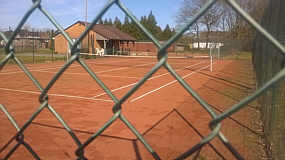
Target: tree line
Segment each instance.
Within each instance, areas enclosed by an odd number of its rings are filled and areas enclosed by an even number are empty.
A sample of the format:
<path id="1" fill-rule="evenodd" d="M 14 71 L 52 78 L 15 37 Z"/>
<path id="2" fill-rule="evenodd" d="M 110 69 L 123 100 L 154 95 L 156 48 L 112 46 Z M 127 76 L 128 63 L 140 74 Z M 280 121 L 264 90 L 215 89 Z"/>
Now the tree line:
<path id="1" fill-rule="evenodd" d="M 99 24 L 111 25 L 130 35 L 139 41 L 148 41 L 149 39 L 143 31 L 127 16 L 126 17 L 125 15 L 123 23 L 117 16 L 113 21 L 111 18 L 102 20 L 101 18 L 98 23 Z M 172 28 L 167 24 L 165 28 L 163 29 L 158 25 L 154 14 L 153 14 L 151 10 L 148 16 L 142 16 L 140 19 L 140 23 L 152 34 L 159 40 L 163 41 L 168 40 L 171 36 L 175 34 L 175 30 Z"/>
<path id="2" fill-rule="evenodd" d="M 210 33 L 215 31 L 222 32 L 227 34 L 227 38 L 230 38 L 234 40 L 238 40 L 242 41 L 246 44 L 245 49 L 251 49 L 251 48 L 255 33 L 255 30 L 237 13 L 227 4 L 225 0 L 220 0 L 212 7 L 189 29 L 189 33 L 191 33 L 199 42 L 200 34 L 202 32 L 206 33 L 206 38 L 208 43 Z M 176 16 L 176 22 L 178 28 L 184 25 L 189 22 L 207 2 L 209 0 L 183 0 L 180 5 L 179 11 Z M 248 13 L 256 20 L 260 22 L 264 11 L 267 6 L 269 0 L 264 0 L 260 1 L 254 0 L 236 0 L 237 3 Z"/>

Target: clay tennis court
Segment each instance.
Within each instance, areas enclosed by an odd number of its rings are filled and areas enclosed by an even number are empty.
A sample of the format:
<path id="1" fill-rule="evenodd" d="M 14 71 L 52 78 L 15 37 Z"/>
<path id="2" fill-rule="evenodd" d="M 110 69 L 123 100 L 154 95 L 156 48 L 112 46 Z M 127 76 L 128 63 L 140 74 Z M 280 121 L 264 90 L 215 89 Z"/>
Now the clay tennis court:
<path id="1" fill-rule="evenodd" d="M 197 143 L 210 132 L 208 125 L 211 118 L 183 87 L 176 81 L 166 69 L 161 68 L 137 91 L 122 105 L 122 112 L 131 123 L 144 137 L 162 159 L 174 159 Z M 79 64 L 75 63 L 68 68 L 51 89 L 48 93 L 49 97 L 49 103 L 55 110 L 73 130 L 83 143 L 113 116 L 112 108 L 114 103 L 111 99 Z M 75 151 L 77 146 L 68 133 L 46 107 L 25 131 L 25 139 L 42 159 L 76 159 Z M 153 58 L 113 58 L 107 57 L 87 60 L 87 64 L 112 92 L 118 99 L 123 96 L 156 64 L 157 60 Z M 7 65 L 0 73 L 0 100 L 21 127 L 27 121 L 40 105 L 38 99 L 40 92 L 20 69 L 15 65 Z M 143 146 L 137 138 L 122 121 L 117 120 L 85 149 L 85 156 L 90 159 L 152 159 L 151 155 Z M 224 109 L 235 103 L 229 100 L 227 102 L 210 90 L 205 91 L 205 85 L 210 85 L 214 89 L 219 90 L 224 84 L 227 88 L 233 84 L 220 83 L 214 77 L 224 78 L 231 75 L 224 74 L 235 62 L 231 60 L 213 61 L 213 72 L 210 72 L 210 63 L 209 59 L 176 58 L 167 60 L 180 76 L 196 91 L 207 100 L 218 102 L 223 101 L 223 104 L 229 104 Z M 48 64 L 28 64 L 27 67 L 44 88 L 64 63 L 57 62 Z M 202 149 L 201 154 L 208 159 L 233 159 L 232 154 L 216 139 Z M 16 130 L 1 112 L 0 117 L 0 146 L 6 144 L 11 137 L 16 134 Z M 245 137 L 239 137 L 237 133 L 225 133 L 232 136 L 236 149 L 247 157 L 246 147 L 241 140 Z M 19 147 L 11 157 L 11 159 L 32 159 L 31 154 L 23 147 Z M 239 113 L 234 117 L 244 125 L 248 123 L 246 119 L 242 119 L 246 111 L 240 117 Z M 14 141 L 0 156 L 5 156 L 15 143 Z M 231 120 L 230 127 L 226 130 L 232 129 L 235 124 Z"/>

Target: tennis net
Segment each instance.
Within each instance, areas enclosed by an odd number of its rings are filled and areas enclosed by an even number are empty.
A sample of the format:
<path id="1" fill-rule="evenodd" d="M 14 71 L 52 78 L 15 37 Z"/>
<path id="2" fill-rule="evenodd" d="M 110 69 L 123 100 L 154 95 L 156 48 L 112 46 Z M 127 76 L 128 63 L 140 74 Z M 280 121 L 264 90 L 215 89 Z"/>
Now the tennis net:
<path id="1" fill-rule="evenodd" d="M 155 65 L 157 61 L 157 56 L 134 55 L 106 55 L 102 56 L 94 55 L 90 55 L 82 54 L 81 57 L 82 58 L 93 64 L 97 66 L 101 66 L 120 67 L 141 68 L 149 68 L 149 69 Z M 212 56 L 213 57 L 206 55 L 192 56 L 194 55 L 186 56 L 174 56 L 170 55 L 168 58 L 167 62 L 175 69 L 184 69 L 194 65 L 198 67 L 202 67 L 206 69 L 203 70 L 212 71 L 213 71 L 213 66 L 217 61 L 216 62 L 216 57 Z"/>

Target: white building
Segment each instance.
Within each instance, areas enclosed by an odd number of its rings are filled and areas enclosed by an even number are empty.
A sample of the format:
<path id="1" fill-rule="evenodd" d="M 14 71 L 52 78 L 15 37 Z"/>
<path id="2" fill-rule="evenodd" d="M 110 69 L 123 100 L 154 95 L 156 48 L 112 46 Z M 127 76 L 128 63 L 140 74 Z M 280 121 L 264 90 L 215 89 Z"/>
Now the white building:
<path id="1" fill-rule="evenodd" d="M 208 46 L 207 48 L 207 43 L 206 42 L 202 42 L 198 43 L 199 42 L 194 42 L 192 46 L 192 48 L 196 48 L 195 49 L 199 48 L 203 49 L 210 48 L 219 48 L 223 46 L 224 46 L 224 44 L 220 42 L 208 42 Z"/>

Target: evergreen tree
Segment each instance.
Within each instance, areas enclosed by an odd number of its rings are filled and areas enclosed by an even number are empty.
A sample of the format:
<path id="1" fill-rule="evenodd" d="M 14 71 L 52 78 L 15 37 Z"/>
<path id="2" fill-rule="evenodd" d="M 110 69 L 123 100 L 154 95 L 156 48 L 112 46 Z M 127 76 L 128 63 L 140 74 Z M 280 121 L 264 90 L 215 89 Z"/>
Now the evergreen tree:
<path id="1" fill-rule="evenodd" d="M 155 17 L 152 12 L 153 11 L 151 11 L 148 16 L 147 21 L 148 25 L 152 27 L 157 26 L 157 22 Z"/>
<path id="2" fill-rule="evenodd" d="M 129 31 L 130 33 L 129 34 L 138 40 L 141 40 L 141 36 L 142 32 L 141 32 L 139 27 L 136 26 L 138 25 L 134 24 L 136 23 L 132 21 L 132 23 L 131 21 L 129 28 L 130 26 Z"/>
<path id="3" fill-rule="evenodd" d="M 148 22 L 146 21 L 148 21 L 146 16 L 142 16 L 140 22 L 142 25 L 148 29 L 147 24 L 148 26 Z M 148 38 L 144 32 L 140 30 L 139 31 L 140 33 L 138 39 L 141 40 L 147 40 Z"/>
<path id="4" fill-rule="evenodd" d="M 162 29 L 158 25 L 155 17 L 152 11 L 151 11 L 148 16 L 142 16 L 140 19 L 140 23 L 152 34 L 159 40 L 166 40 L 170 38 L 174 33 L 174 30 L 171 30 L 170 26 L 168 24 L 162 32 Z M 116 16 L 113 25 L 114 26 L 124 32 L 134 37 L 135 39 L 143 41 L 149 40 L 149 39 L 146 35 L 135 23 L 136 22 L 130 21 L 130 20 L 128 16 L 125 16 L 124 21 L 124 23 L 121 23 L 120 19 L 117 17 Z"/>
<path id="5" fill-rule="evenodd" d="M 168 40 L 170 38 L 172 38 L 170 37 L 174 35 L 174 31 L 172 30 L 171 29 L 169 25 L 167 24 L 164 30 L 163 29 L 163 33 L 162 31 L 159 37 L 160 40 Z"/>
<path id="6" fill-rule="evenodd" d="M 160 27 L 157 24 L 156 18 L 155 17 L 152 12 L 153 11 L 151 11 L 146 19 L 146 16 L 143 20 L 145 24 L 144 24 L 145 26 L 148 30 L 149 31 L 156 37 L 159 39 L 159 36 L 161 33 L 162 32 Z"/>
<path id="7" fill-rule="evenodd" d="M 98 22 L 98 24 L 104 24 L 102 19 L 100 18 Z"/>
<path id="8" fill-rule="evenodd" d="M 117 17 L 115 17 L 114 23 L 114 27 L 118 28 L 118 29 L 122 30 L 122 24 L 119 18 Z"/>
<path id="9" fill-rule="evenodd" d="M 108 25 L 108 21 L 107 18 L 106 18 L 103 23 L 104 25 Z"/>
<path id="10" fill-rule="evenodd" d="M 110 17 L 107 24 L 109 25 L 113 25 L 112 19 Z"/>
<path id="11" fill-rule="evenodd" d="M 130 24 L 128 16 L 126 15 L 124 19 L 124 23 L 122 27 L 122 31 L 126 33 L 130 34 L 130 29 L 131 31 L 130 27 Z"/>
<path id="12" fill-rule="evenodd" d="M 152 10 L 148 16 L 147 21 L 147 27 L 150 31 L 152 33 L 155 35 L 157 35 L 159 31 L 161 31 L 160 27 L 158 25 L 157 27 L 157 22 L 155 17 L 152 12 Z"/>
<path id="13" fill-rule="evenodd" d="M 129 25 L 130 24 L 129 17 L 126 15 L 124 19 L 124 25 Z"/>
<path id="14" fill-rule="evenodd" d="M 140 22 L 142 25 L 147 26 L 147 17 L 146 16 L 142 16 Z"/>

